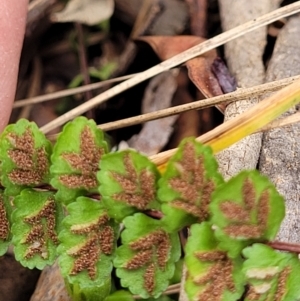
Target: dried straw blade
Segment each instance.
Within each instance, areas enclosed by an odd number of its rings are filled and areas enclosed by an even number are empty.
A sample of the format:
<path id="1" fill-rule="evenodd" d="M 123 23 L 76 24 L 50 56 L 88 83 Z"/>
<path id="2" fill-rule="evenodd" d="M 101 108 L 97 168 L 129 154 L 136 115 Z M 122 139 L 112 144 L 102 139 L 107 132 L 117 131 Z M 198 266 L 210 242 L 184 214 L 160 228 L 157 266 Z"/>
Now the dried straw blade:
<path id="1" fill-rule="evenodd" d="M 137 116 L 103 124 L 98 125 L 98 127 L 105 131 L 113 130 L 142 123 L 153 120 L 174 115 L 191 110 L 195 110 L 202 109 L 226 102 L 231 102 L 239 100 L 247 97 L 256 96 L 260 95 L 267 92 L 273 92 L 278 90 L 292 83 L 298 79 L 300 79 L 300 75 L 276 81 L 264 84 L 249 88 L 238 89 L 237 91 L 219 96 L 207 99 L 195 101 L 196 102 L 181 105 L 161 110 L 154 112 L 143 114 Z"/>
<path id="2" fill-rule="evenodd" d="M 134 76 L 138 74 L 139 73 L 135 73 L 135 74 L 126 75 L 124 76 L 111 79 L 79 87 L 67 89 L 47 94 L 29 98 L 20 100 L 17 100 L 13 105 L 13 109 L 29 105 L 48 101 L 73 95 L 101 88 L 113 83 L 123 81 Z"/>

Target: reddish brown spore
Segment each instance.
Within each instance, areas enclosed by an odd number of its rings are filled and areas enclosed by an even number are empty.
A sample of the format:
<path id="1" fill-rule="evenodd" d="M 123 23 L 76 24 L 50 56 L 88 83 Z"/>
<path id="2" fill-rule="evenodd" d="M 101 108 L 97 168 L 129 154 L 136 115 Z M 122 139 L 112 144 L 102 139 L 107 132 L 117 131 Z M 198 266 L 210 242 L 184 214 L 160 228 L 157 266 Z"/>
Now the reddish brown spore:
<path id="1" fill-rule="evenodd" d="M 47 154 L 45 148 L 43 147 L 35 149 L 35 145 L 34 138 L 29 128 L 21 135 L 19 136 L 13 133 L 8 134 L 8 138 L 14 148 L 8 151 L 8 155 L 15 164 L 16 168 L 8 174 L 9 179 L 14 183 L 18 185 L 38 185 L 43 182 L 43 178 L 48 171 L 49 165 Z"/>
<path id="2" fill-rule="evenodd" d="M 195 252 L 194 255 L 199 259 L 202 261 L 213 261 L 222 260 L 226 259 L 226 252 L 222 251 L 214 250 L 212 251 L 207 251 Z"/>
<path id="3" fill-rule="evenodd" d="M 237 204 L 232 201 L 225 201 L 220 204 L 220 208 L 225 217 L 230 220 L 233 221 L 245 222 L 249 222 L 250 220 L 249 212 L 244 209 L 242 205 Z"/>
<path id="4" fill-rule="evenodd" d="M 206 179 L 204 164 L 204 157 L 200 155 L 197 157 L 194 145 L 190 142 L 187 142 L 183 149 L 183 154 L 181 159 L 176 163 L 179 176 L 170 179 L 169 184 L 172 189 L 180 193 L 180 198 L 172 201 L 170 205 L 196 217 L 200 222 L 208 218 L 208 206 L 211 200 L 211 195 L 215 188 L 214 181 Z"/>
<path id="5" fill-rule="evenodd" d="M 126 263 L 125 268 L 132 270 L 137 269 L 142 267 L 146 264 L 151 261 L 152 257 L 152 250 L 144 250 L 146 251 L 141 251 L 138 253 Z"/>
<path id="6" fill-rule="evenodd" d="M 287 286 L 286 288 L 287 282 L 286 284 L 288 276 L 290 275 L 291 269 L 290 267 L 285 267 L 280 273 L 278 279 L 277 288 L 274 301 L 278 301 L 283 300 L 283 296 L 287 293 Z"/>
<path id="7" fill-rule="evenodd" d="M 235 292 L 235 286 L 232 277 L 233 267 L 231 262 L 226 256 L 223 252 L 217 250 L 216 251 L 212 251 L 202 252 L 194 255 L 202 261 L 207 261 L 213 263 L 207 272 L 202 277 L 193 279 L 196 285 L 205 285 L 205 290 L 200 293 L 197 300 L 217 301 L 221 300 L 225 289 L 229 289 L 231 292 Z"/>
<path id="8" fill-rule="evenodd" d="M 129 245 L 132 250 L 146 250 L 153 247 L 153 246 L 162 241 L 166 234 L 165 232 L 161 230 L 157 230 L 157 231 L 152 232 L 143 237 L 142 237 L 135 241 L 130 243 Z"/>
<path id="9" fill-rule="evenodd" d="M 69 188 L 74 189 L 79 188 L 83 188 L 87 190 L 95 188 L 97 185 L 97 183 L 96 176 L 92 175 L 88 176 L 82 175 L 61 175 L 63 176 L 59 176 L 59 179 L 62 184 Z"/>
<path id="10" fill-rule="evenodd" d="M 136 171 L 133 164 L 129 154 L 126 154 L 123 160 L 126 172 L 125 174 L 120 174 L 116 172 L 111 172 L 111 176 L 119 183 L 123 190 L 122 192 L 114 194 L 112 197 L 117 201 L 124 202 L 129 205 L 137 208 L 140 210 L 145 210 L 150 202 L 154 200 L 156 195 L 155 178 L 153 174 L 146 169 L 141 170 L 139 174 Z"/>
<path id="11" fill-rule="evenodd" d="M 8 220 L 6 210 L 3 201 L 3 199 L 4 198 L 0 197 L 0 239 L 5 241 L 8 238 L 10 229 L 9 221 Z"/>
<path id="12" fill-rule="evenodd" d="M 99 241 L 101 249 L 101 250 L 105 255 L 109 255 L 112 254 L 113 249 L 114 237 L 114 232 L 111 226 L 105 226 L 102 231 L 100 231 L 99 237 Z"/>
<path id="13" fill-rule="evenodd" d="M 52 240 L 54 244 L 58 244 L 58 238 L 55 229 L 56 223 L 55 214 L 56 210 L 54 198 L 50 197 L 46 202 L 43 208 L 37 213 L 33 215 L 24 218 L 24 221 L 33 226 L 27 235 L 23 243 L 30 245 L 26 251 L 25 258 L 31 258 L 35 254 L 39 254 L 43 258 L 45 258 L 49 255 L 44 251 L 47 250 L 46 243 L 48 239 Z M 46 221 L 46 228 L 42 223 L 43 217 Z"/>
<path id="14" fill-rule="evenodd" d="M 104 153 L 103 149 L 98 147 L 95 143 L 93 134 L 89 127 L 85 126 L 81 133 L 80 142 L 80 153 L 71 152 L 69 153 L 63 153 L 61 156 L 77 171 L 81 174 L 66 175 L 68 174 L 59 176 L 60 182 L 67 187 L 72 189 L 81 188 L 88 190 L 97 187 L 96 173 L 99 169 L 99 162 L 101 158 Z"/>
<path id="15" fill-rule="evenodd" d="M 155 287 L 155 267 L 153 263 L 151 263 L 147 268 L 144 275 L 144 286 L 147 291 L 151 294 L 153 291 Z"/>
<path id="16" fill-rule="evenodd" d="M 250 239 L 253 238 L 259 238 L 261 235 L 262 234 L 261 227 L 257 225 L 247 225 L 241 224 L 239 225 L 230 225 L 224 228 L 224 232 L 228 235 L 232 237 L 242 237 Z"/>
<path id="17" fill-rule="evenodd" d="M 70 273 L 70 275 L 75 275 L 84 270 L 87 270 L 89 276 L 92 280 L 95 279 L 97 271 L 96 264 L 98 260 L 100 254 L 100 250 L 98 246 L 97 241 L 98 240 L 96 235 L 93 235 L 93 236 L 89 238 L 83 247 L 78 250 L 78 251 L 71 254 L 72 256 L 77 257 L 74 262 L 73 267 Z"/>
<path id="18" fill-rule="evenodd" d="M 263 191 L 259 199 L 258 204 L 258 213 L 257 220 L 259 225 L 261 226 L 262 230 L 266 230 L 265 229 L 267 226 L 269 211 L 269 194 L 268 190 L 264 190 L 266 191 Z"/>
<path id="19" fill-rule="evenodd" d="M 167 262 L 170 249 L 170 244 L 168 235 L 165 233 L 164 232 L 161 236 L 160 241 L 157 248 L 157 254 L 158 264 L 161 270 L 165 269 Z"/>
<path id="20" fill-rule="evenodd" d="M 242 189 L 242 193 L 245 205 L 246 210 L 249 211 L 253 210 L 255 207 L 256 200 L 255 193 L 255 189 L 251 180 L 247 178 L 244 182 L 243 188 Z"/>

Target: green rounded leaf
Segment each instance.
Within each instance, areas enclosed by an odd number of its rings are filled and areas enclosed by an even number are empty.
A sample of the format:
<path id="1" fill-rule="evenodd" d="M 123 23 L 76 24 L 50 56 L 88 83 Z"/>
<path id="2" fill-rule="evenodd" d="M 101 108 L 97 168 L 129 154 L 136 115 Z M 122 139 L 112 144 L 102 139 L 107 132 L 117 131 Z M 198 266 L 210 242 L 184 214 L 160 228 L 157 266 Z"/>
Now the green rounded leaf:
<path id="1" fill-rule="evenodd" d="M 133 301 L 135 300 L 132 295 L 132 294 L 127 291 L 123 290 L 119 290 L 121 291 L 117 291 L 107 297 L 106 297 L 105 301 Z"/>
<path id="2" fill-rule="evenodd" d="M 98 128 L 93 120 L 88 120 L 84 117 L 78 117 L 66 125 L 58 138 L 53 150 L 53 154 L 51 157 L 52 164 L 51 169 L 51 174 L 53 178 L 51 181 L 51 185 L 58 190 L 56 197 L 67 205 L 79 196 L 97 193 L 98 185 L 96 174 L 99 168 L 99 162 L 103 154 L 107 153 L 107 144 L 104 140 L 103 132 Z"/>
<path id="3" fill-rule="evenodd" d="M 56 250 L 58 243 L 58 239 L 57 235 L 61 228 L 61 222 L 63 215 L 62 208 L 55 200 L 53 192 L 36 191 L 29 189 L 25 189 L 15 198 L 14 202 L 16 209 L 13 211 L 12 218 L 13 223 L 12 228 L 14 251 L 16 259 L 25 267 L 42 269 L 47 265 L 53 264 L 57 255 Z"/>
<path id="4" fill-rule="evenodd" d="M 67 208 L 69 214 L 63 221 L 64 229 L 60 232 L 59 237 L 61 243 L 58 248 L 60 269 L 65 280 L 74 291 L 72 295 L 76 293 L 85 292 L 84 294 L 94 294 L 97 290 L 105 288 L 105 286 L 109 281 L 112 269 L 112 261 L 113 257 L 119 230 L 119 225 L 109 218 L 106 211 L 103 207 L 103 203 L 92 200 L 86 197 L 79 197 L 76 201 L 68 205 Z"/>
<path id="5" fill-rule="evenodd" d="M 191 225 L 190 233 L 191 232 L 185 247 L 185 261 L 187 269 L 187 276 L 185 286 L 186 292 L 190 300 L 211 300 L 212 295 L 215 301 L 233 301 L 237 300 L 243 295 L 245 280 L 241 271 L 242 261 L 241 256 L 234 259 L 229 258 L 226 252 L 219 249 L 218 246 L 218 241 L 215 237 L 210 223 L 206 222 L 202 222 L 204 223 Z"/>
<path id="6" fill-rule="evenodd" d="M 66 288 L 73 301 L 102 301 L 106 300 L 106 297 L 110 294 L 111 288 L 111 278 L 109 275 L 107 278 L 103 279 L 103 284 L 101 285 L 87 286 L 83 286 L 81 285 L 77 282 L 71 283 L 66 279 L 64 279 Z"/>
<path id="7" fill-rule="evenodd" d="M 237 256 L 243 248 L 255 242 L 266 241 L 274 239 L 278 231 L 285 214 L 285 207 L 283 198 L 277 191 L 272 183 L 264 176 L 257 171 L 243 171 L 223 185 L 217 188 L 213 195 L 210 207 L 212 214 L 211 220 L 214 225 L 216 237 L 220 240 L 220 248 L 227 251 L 231 257 Z"/>
<path id="8" fill-rule="evenodd" d="M 154 297 L 155 298 L 159 297 L 164 290 L 168 287 L 169 281 L 174 276 L 175 266 L 175 262 L 179 260 L 181 251 L 177 233 L 169 234 L 166 232 L 160 220 L 155 220 L 141 213 L 138 213 L 133 216 L 125 218 L 123 222 L 126 229 L 122 233 L 122 245 L 117 249 L 116 256 L 114 260 L 114 265 L 117 269 L 116 272 L 117 276 L 121 278 L 121 283 L 123 287 L 128 287 L 133 294 L 137 294 L 144 298 Z"/>
<path id="9" fill-rule="evenodd" d="M 6 189 L 5 193 L 10 196 L 19 194 L 21 190 L 27 187 L 34 187 L 49 183 L 50 179 L 49 167 L 50 165 L 50 157 L 52 150 L 51 143 L 46 139 L 44 134 L 39 129 L 36 124 L 25 119 L 21 119 L 15 124 L 8 125 L 1 135 L 0 140 L 1 182 Z"/>
<path id="10" fill-rule="evenodd" d="M 297 255 L 275 250 L 268 246 L 261 244 L 254 244 L 254 245 L 243 250 L 243 255 L 248 259 L 244 262 L 242 270 L 246 278 L 249 288 L 244 300 L 247 301 L 255 300 L 260 301 L 274 300 L 279 301 L 294 301 L 300 299 L 299 282 L 300 284 L 300 264 Z"/>
<path id="11" fill-rule="evenodd" d="M 149 209 L 159 209 L 159 205 L 156 194 L 157 186 L 157 181 L 159 174 L 156 165 L 151 162 L 148 158 L 132 150 L 127 150 L 125 151 L 104 155 L 100 163 L 100 170 L 97 175 L 100 184 L 99 191 L 110 216 L 121 222 L 123 218 L 136 212 Z"/>
<path id="12" fill-rule="evenodd" d="M 164 222 L 171 232 L 192 224 L 196 222 L 200 222 L 206 220 L 209 216 L 208 205 L 211 200 L 211 195 L 218 185 L 222 184 L 223 180 L 217 169 L 218 169 L 217 163 L 213 155 L 210 147 L 201 144 L 197 142 L 193 138 L 189 138 L 182 141 L 177 151 L 169 161 L 165 172 L 162 176 L 158 183 L 159 187 L 158 194 L 159 199 L 163 202 L 162 210 L 165 215 Z"/>

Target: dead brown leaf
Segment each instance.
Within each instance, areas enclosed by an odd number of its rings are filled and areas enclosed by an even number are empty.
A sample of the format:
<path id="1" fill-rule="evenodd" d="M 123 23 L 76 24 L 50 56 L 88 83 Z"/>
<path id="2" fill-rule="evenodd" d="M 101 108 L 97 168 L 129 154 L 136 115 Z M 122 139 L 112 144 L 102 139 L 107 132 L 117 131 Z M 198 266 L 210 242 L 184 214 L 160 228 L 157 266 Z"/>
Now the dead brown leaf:
<path id="1" fill-rule="evenodd" d="M 203 94 L 207 98 L 215 96 L 222 95 L 223 93 L 217 79 L 211 69 L 212 64 L 217 57 L 217 53 L 216 50 L 210 50 L 204 54 L 188 61 L 186 64 L 188 71 L 189 76 L 192 81 L 196 86 Z M 157 54 L 161 60 L 166 60 L 198 44 L 205 41 L 205 39 L 200 37 L 194 36 L 147 36 L 136 39 L 142 41 L 143 41 L 149 44 Z"/>
<path id="2" fill-rule="evenodd" d="M 208 5 L 207 0 L 185 0 L 189 8 L 190 17 L 190 21 L 191 33 L 194 35 L 202 37 L 206 36 L 207 26 L 207 11 Z"/>

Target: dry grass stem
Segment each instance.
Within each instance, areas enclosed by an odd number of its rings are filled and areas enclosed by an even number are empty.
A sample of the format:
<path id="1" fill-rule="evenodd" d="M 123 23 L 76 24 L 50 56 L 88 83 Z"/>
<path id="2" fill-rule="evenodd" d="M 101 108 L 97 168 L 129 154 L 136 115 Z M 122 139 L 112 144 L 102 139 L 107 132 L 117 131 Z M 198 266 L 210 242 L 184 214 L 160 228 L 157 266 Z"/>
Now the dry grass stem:
<path id="1" fill-rule="evenodd" d="M 296 76 L 264 84 L 249 88 L 239 89 L 237 91 L 208 99 L 200 100 L 187 104 L 177 106 L 149 113 L 143 114 L 133 117 L 98 125 L 99 128 L 105 131 L 113 130 L 142 123 L 153 120 L 178 114 L 186 111 L 202 109 L 226 102 L 232 102 L 247 97 L 256 97 L 262 94 L 276 91 L 287 86 L 300 78 L 300 76 Z M 297 113 L 283 119 L 274 121 L 257 132 L 269 130 L 273 128 L 285 126 L 300 121 L 300 113 Z M 47 138 L 52 141 L 56 141 L 57 134 L 53 135 L 48 135 Z"/>
<path id="2" fill-rule="evenodd" d="M 281 8 L 238 26 L 219 35 L 195 46 L 161 63 L 118 85 L 93 98 L 87 102 L 62 115 L 41 128 L 42 132 L 46 133 L 58 127 L 77 116 L 78 116 L 86 112 L 92 108 L 102 103 L 128 89 L 164 71 L 168 70 L 202 54 L 236 38 L 263 26 L 271 23 L 281 18 L 295 14 L 300 12 L 300 2 L 296 2 Z"/>
<path id="3" fill-rule="evenodd" d="M 211 145 L 214 151 L 218 152 L 221 144 L 223 149 L 233 144 L 241 139 L 240 132 L 243 131 L 242 137 L 248 136 L 268 124 L 270 120 L 274 119 L 281 114 L 280 107 L 285 100 L 289 99 L 289 106 L 285 104 L 287 109 L 292 106 L 297 104 L 299 101 L 300 80 L 298 80 L 289 86 L 284 88 L 251 108 L 247 111 L 215 128 L 207 133 L 197 138 L 198 141 L 202 143 Z M 175 153 L 176 149 L 172 149 L 158 154 L 149 158 L 157 165 L 165 164 L 171 156 Z"/>
<path id="4" fill-rule="evenodd" d="M 119 77 L 99 82 L 79 87 L 75 88 L 68 89 L 60 91 L 34 97 L 27 98 L 27 99 L 18 100 L 14 103 L 13 108 L 17 108 L 25 106 L 34 104 L 48 101 L 73 95 L 96 89 L 101 88 L 110 84 L 117 82 L 123 81 L 127 79 L 137 75 L 139 73 L 134 73 L 136 74 L 132 74 Z"/>
<path id="5" fill-rule="evenodd" d="M 249 88 L 238 89 L 237 91 L 219 96 L 207 99 L 195 101 L 195 102 L 177 106 L 141 115 L 120 120 L 99 125 L 98 127 L 105 131 L 113 130 L 142 123 L 153 120 L 174 115 L 191 110 L 195 110 L 202 109 L 226 102 L 231 102 L 239 100 L 243 98 L 257 96 L 263 94 L 267 92 L 273 92 L 278 90 L 294 82 L 295 80 L 300 79 L 300 76 L 296 76 L 281 80 L 268 83 Z"/>

